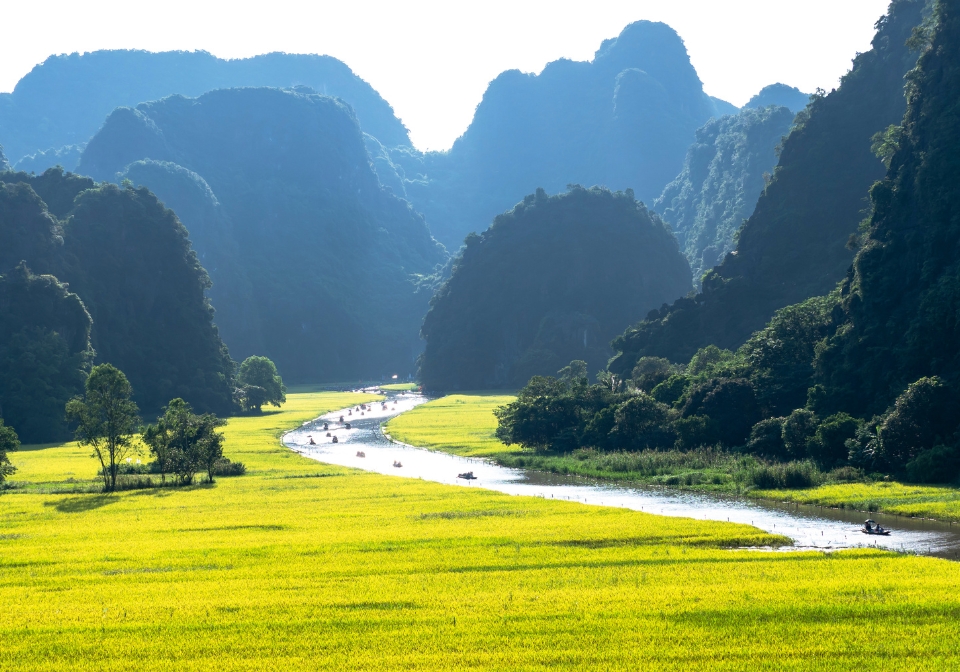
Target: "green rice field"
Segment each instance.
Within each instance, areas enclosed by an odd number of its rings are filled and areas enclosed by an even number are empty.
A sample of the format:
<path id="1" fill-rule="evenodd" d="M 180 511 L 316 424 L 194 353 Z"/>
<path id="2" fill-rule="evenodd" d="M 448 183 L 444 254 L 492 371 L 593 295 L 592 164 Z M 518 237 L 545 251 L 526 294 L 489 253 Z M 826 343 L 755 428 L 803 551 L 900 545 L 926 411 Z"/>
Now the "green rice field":
<path id="1" fill-rule="evenodd" d="M 943 560 L 870 551 L 788 553 L 740 548 L 777 546 L 782 539 L 744 525 L 662 517 L 631 511 L 509 495 L 324 466 L 281 447 L 278 434 L 326 411 L 360 402 L 358 394 L 292 392 L 281 410 L 231 419 L 225 428 L 227 457 L 247 464 L 247 475 L 220 479 L 213 485 L 126 491 L 114 494 L 75 491 L 95 478 L 95 462 L 75 444 L 29 447 L 12 455 L 21 487 L 0 494 L 0 670 L 546 670 L 943 670 L 960 668 L 960 565 Z"/>

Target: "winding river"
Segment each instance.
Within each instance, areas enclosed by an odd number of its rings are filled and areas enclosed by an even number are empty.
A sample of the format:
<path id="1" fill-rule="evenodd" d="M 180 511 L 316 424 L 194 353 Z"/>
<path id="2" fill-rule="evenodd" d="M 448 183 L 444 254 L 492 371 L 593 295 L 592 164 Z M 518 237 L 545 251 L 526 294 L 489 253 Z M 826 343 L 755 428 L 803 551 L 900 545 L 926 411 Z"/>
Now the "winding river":
<path id="1" fill-rule="evenodd" d="M 867 546 L 954 559 L 960 558 L 960 526 L 931 521 L 874 513 L 869 516 L 894 532 L 888 537 L 867 536 L 859 531 L 866 514 L 859 512 L 753 500 L 647 487 L 503 467 L 482 459 L 465 458 L 394 442 L 382 432 L 381 423 L 426 401 L 426 397 L 408 393 L 388 393 L 386 401 L 369 404 L 364 412 L 355 407 L 326 414 L 283 436 L 284 444 L 304 456 L 321 462 L 406 478 L 418 478 L 461 487 L 479 487 L 509 494 L 576 501 L 584 504 L 620 507 L 662 515 L 744 523 L 794 539 L 794 545 L 783 550 L 832 550 Z M 457 474 L 472 471 L 477 480 L 470 481 L 457 478 Z"/>

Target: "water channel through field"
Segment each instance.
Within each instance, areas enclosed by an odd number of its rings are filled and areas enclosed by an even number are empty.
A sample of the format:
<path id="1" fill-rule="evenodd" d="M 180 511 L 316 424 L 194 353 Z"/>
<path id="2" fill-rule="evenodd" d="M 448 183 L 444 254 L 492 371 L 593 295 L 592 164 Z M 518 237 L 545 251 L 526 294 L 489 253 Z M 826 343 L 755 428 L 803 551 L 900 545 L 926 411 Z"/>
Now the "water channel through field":
<path id="1" fill-rule="evenodd" d="M 868 546 L 955 559 L 960 558 L 960 526 L 918 519 L 792 504 L 783 504 L 649 487 L 503 467 L 482 459 L 466 458 L 392 442 L 382 431 L 381 423 L 428 400 L 424 396 L 409 393 L 389 394 L 386 402 L 371 402 L 363 412 L 357 407 L 329 413 L 285 435 L 284 444 L 306 457 L 322 462 L 400 477 L 419 478 L 445 484 L 488 489 L 510 494 L 576 501 L 586 504 L 620 507 L 662 515 L 744 523 L 794 539 L 794 545 L 786 550 L 831 550 Z M 889 537 L 864 535 L 859 529 L 867 516 L 893 531 Z M 477 480 L 458 479 L 458 473 L 472 472 Z"/>

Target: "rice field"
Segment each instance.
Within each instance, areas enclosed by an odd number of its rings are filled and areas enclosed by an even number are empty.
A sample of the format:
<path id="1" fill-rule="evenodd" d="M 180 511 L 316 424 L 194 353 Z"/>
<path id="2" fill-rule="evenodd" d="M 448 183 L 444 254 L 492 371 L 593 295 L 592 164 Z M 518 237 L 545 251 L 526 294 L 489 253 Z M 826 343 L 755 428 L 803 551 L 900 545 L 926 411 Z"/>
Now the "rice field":
<path id="1" fill-rule="evenodd" d="M 282 410 L 229 420 L 225 454 L 248 465 L 247 475 L 189 488 L 130 491 L 113 494 L 56 492 L 94 477 L 94 461 L 70 445 L 37 447 L 13 454 L 18 481 L 42 482 L 47 491 L 16 489 L 0 496 L 0 670 L 428 670 L 479 669 L 670 670 L 834 670 L 956 669 L 960 664 L 956 643 L 960 628 L 960 565 L 940 560 L 862 550 L 832 554 L 733 550 L 779 543 L 779 539 L 748 526 L 661 517 L 630 511 L 527 498 L 318 465 L 281 447 L 279 433 L 325 411 L 359 402 L 356 394 L 292 393 Z"/>
<path id="2" fill-rule="evenodd" d="M 753 495 L 770 499 L 865 511 L 878 511 L 906 516 L 929 518 L 945 521 L 960 522 L 960 489 L 955 487 L 916 485 L 880 481 L 871 483 L 835 484 L 800 490 L 784 490 L 754 491 Z"/>
<path id="3" fill-rule="evenodd" d="M 520 446 L 506 446 L 496 438 L 497 420 L 493 413 L 496 408 L 510 403 L 515 399 L 514 395 L 472 393 L 449 395 L 429 402 L 390 420 L 384 429 L 395 440 L 425 448 L 442 451 L 467 457 L 487 457 L 507 453 L 520 453 Z"/>

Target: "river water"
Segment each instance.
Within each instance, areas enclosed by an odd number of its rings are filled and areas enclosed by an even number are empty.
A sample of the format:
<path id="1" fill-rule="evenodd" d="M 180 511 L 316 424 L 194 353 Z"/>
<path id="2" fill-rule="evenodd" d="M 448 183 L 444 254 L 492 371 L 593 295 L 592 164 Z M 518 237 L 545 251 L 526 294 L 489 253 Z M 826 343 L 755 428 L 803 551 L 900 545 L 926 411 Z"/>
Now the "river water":
<path id="1" fill-rule="evenodd" d="M 765 531 L 785 535 L 795 542 L 784 550 L 831 550 L 860 547 L 872 547 L 956 559 L 960 558 L 960 526 L 918 519 L 792 504 L 783 504 L 649 487 L 503 467 L 482 459 L 466 458 L 392 442 L 382 431 L 381 423 L 428 400 L 424 396 L 409 393 L 389 394 L 386 401 L 368 403 L 366 411 L 355 407 L 327 414 L 285 435 L 282 440 L 286 446 L 307 457 L 321 462 L 406 478 L 419 478 L 455 486 L 490 489 L 508 494 L 577 501 L 586 504 L 626 508 L 655 514 L 750 524 Z M 889 537 L 864 535 L 859 529 L 867 516 L 893 531 Z M 458 473 L 473 472 L 477 480 L 458 479 Z"/>

